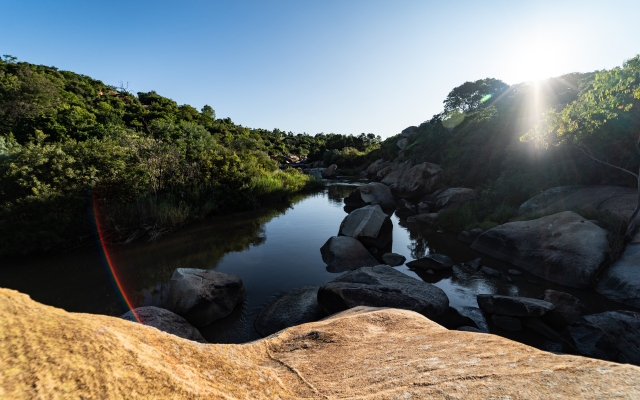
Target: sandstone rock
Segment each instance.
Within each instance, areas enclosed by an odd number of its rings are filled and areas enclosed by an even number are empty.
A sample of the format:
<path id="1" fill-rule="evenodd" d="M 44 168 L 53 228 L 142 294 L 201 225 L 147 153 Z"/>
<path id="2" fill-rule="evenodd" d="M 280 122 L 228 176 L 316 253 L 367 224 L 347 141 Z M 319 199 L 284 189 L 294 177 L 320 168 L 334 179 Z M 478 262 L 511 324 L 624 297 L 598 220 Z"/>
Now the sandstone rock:
<path id="1" fill-rule="evenodd" d="M 607 232 L 601 228 L 570 211 L 566 211 L 534 220 L 507 223 L 489 230 L 480 235 L 470 248 L 511 263 L 537 276 L 550 281 L 577 288 L 586 288 L 590 286 L 605 260 L 608 249 Z"/>
<path id="2" fill-rule="evenodd" d="M 437 221 L 438 215 L 437 213 L 429 213 L 427 214 L 423 214 L 413 215 L 407 218 L 407 222 L 412 223 L 431 225 L 433 224 Z"/>
<path id="3" fill-rule="evenodd" d="M 640 313 L 632 311 L 609 311 L 601 313 L 584 316 L 573 323 L 562 332 L 563 344 L 581 355 L 619 362 L 640 365 L 640 325 Z"/>
<path id="4" fill-rule="evenodd" d="M 449 269 L 453 266 L 453 261 L 447 256 L 439 254 L 429 254 L 427 256 L 417 260 L 412 261 L 406 264 L 410 268 L 432 269 L 434 271 L 441 271 Z"/>
<path id="5" fill-rule="evenodd" d="M 640 309 L 640 231 L 638 231 L 630 243 L 628 243 L 621 257 L 604 273 L 596 287 L 596 291 L 617 302 L 635 307 Z"/>
<path id="6" fill-rule="evenodd" d="M 483 230 L 479 228 L 476 228 L 469 231 L 463 231 L 459 234 L 458 239 L 458 240 L 463 242 L 464 243 L 470 244 L 474 242 L 477 238 L 479 235 L 483 233 Z"/>
<path id="7" fill-rule="evenodd" d="M 341 223 L 338 236 L 347 236 L 359 240 L 366 248 L 375 247 L 382 250 L 392 242 L 393 224 L 390 219 L 382 210 L 380 206 L 376 205 L 374 206 L 366 206 L 355 210 L 346 216 Z"/>
<path id="8" fill-rule="evenodd" d="M 403 256 L 399 254 L 393 253 L 387 253 L 382 256 L 383 261 L 388 265 L 393 267 L 394 266 L 399 266 L 404 264 L 406 260 L 407 259 Z"/>
<path id="9" fill-rule="evenodd" d="M 478 304 L 481 309 L 490 314 L 496 314 L 505 316 L 520 317 L 541 316 L 550 311 L 556 309 L 552 304 L 545 301 L 531 298 L 490 294 L 479 294 L 477 297 Z"/>
<path id="10" fill-rule="evenodd" d="M 337 166 L 336 164 L 332 164 L 324 170 L 321 172 L 322 178 L 329 179 L 336 178 L 338 174 L 337 171 Z"/>
<path id="11" fill-rule="evenodd" d="M 329 239 L 320 249 L 323 261 L 327 264 L 327 269 L 331 272 L 340 272 L 357 269 L 361 267 L 378 265 L 378 262 L 364 246 L 361 242 L 351 237 L 343 236 L 337 236 Z"/>
<path id="12" fill-rule="evenodd" d="M 317 301 L 318 286 L 305 286 L 288 291 L 279 295 L 269 304 L 262 309 L 257 318 L 255 324 L 256 330 L 263 336 L 268 336 L 281 330 L 289 327 L 319 320 L 326 316 L 322 309 Z"/>
<path id="13" fill-rule="evenodd" d="M 104 315 L 78 314 L 38 304 L 19 292 L 3 289 L 0 293 L 0 323 L 3 341 L 0 347 L 0 369 L 13 372 L 4 376 L 2 382 L 3 397 L 9 399 L 43 398 L 128 399 L 201 398 L 255 399 L 346 398 L 378 399 L 385 398 L 444 399 L 453 397 L 475 399 L 498 397 L 549 399 L 579 397 L 583 399 L 624 398 L 631 399 L 640 398 L 640 367 L 541 351 L 495 335 L 448 330 L 412 311 L 359 307 L 319 321 L 289 328 L 272 337 L 240 345 L 226 344 L 203 344 L 185 340 L 155 329 Z"/>
<path id="14" fill-rule="evenodd" d="M 431 192 L 436 185 L 440 181 L 442 174 L 442 169 L 438 165 L 425 162 L 421 164 L 413 166 L 407 160 L 407 162 L 396 165 L 393 170 L 380 181 L 389 186 L 394 194 L 398 197 L 403 198 L 419 197 Z"/>
<path id="15" fill-rule="evenodd" d="M 242 280 L 234 275 L 209 270 L 178 268 L 174 272 L 170 281 L 169 295 L 167 301 L 167 309 L 185 318 L 188 322 L 197 327 L 204 327 L 216 320 L 229 315 L 235 307 L 245 299 L 245 289 Z"/>
<path id="16" fill-rule="evenodd" d="M 168 310 L 152 306 L 139 307 L 120 316 L 123 319 L 134 322 L 140 322 L 144 325 L 151 326 L 159 330 L 185 339 L 203 343 L 207 343 L 198 330 L 187 322 L 184 318 Z"/>
<path id="17" fill-rule="evenodd" d="M 570 294 L 549 289 L 544 292 L 543 300 L 555 305 L 555 309 L 547 313 L 543 317 L 544 321 L 560 329 L 561 330 L 583 316 L 589 313 L 589 311 L 585 305 L 578 299 Z"/>
<path id="18" fill-rule="evenodd" d="M 563 186 L 551 188 L 536 196 L 528 200 L 519 207 L 517 211 L 520 215 L 533 212 L 545 213 L 585 209 L 610 212 L 624 219 L 629 219 L 633 212 L 637 203 L 638 189 L 615 186 L 594 185 L 592 186 Z"/>
<path id="19" fill-rule="evenodd" d="M 435 321 L 448 311 L 449 303 L 448 298 L 444 292 L 439 288 L 426 282 L 410 277 L 386 265 L 379 265 L 374 267 L 364 267 L 338 277 L 322 285 L 318 292 L 318 301 L 327 314 L 331 314 L 359 306 L 386 307 L 405 309 L 418 312 Z"/>
<path id="20" fill-rule="evenodd" d="M 366 204 L 377 205 L 384 209 L 392 209 L 396 207 L 396 204 L 391 191 L 388 186 L 380 183 L 373 182 L 368 184 L 359 186 L 360 195 L 362 199 Z"/>
<path id="21" fill-rule="evenodd" d="M 512 317 L 508 316 L 504 316 L 495 314 L 491 318 L 495 325 L 502 329 L 512 331 L 518 331 L 522 329 L 522 325 L 521 321 L 517 318 Z"/>

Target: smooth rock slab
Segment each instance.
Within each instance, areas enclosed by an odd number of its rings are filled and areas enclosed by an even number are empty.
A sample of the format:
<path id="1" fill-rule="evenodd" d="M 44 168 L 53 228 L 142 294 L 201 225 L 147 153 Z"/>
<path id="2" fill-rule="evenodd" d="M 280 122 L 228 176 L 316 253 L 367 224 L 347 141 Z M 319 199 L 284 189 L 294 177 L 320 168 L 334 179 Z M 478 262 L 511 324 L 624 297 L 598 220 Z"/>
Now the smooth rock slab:
<path id="1" fill-rule="evenodd" d="M 344 200 L 346 205 L 360 207 L 366 205 L 378 205 L 384 209 L 392 209 L 396 207 L 396 204 L 390 189 L 388 186 L 381 183 L 373 182 L 358 187 Z"/>
<path id="2" fill-rule="evenodd" d="M 640 231 L 638 231 L 630 243 L 628 243 L 621 257 L 605 272 L 596 286 L 595 290 L 614 301 L 635 307 L 640 308 Z"/>
<path id="3" fill-rule="evenodd" d="M 289 327 L 319 320 L 326 316 L 322 309 L 317 301 L 317 295 L 319 286 L 305 286 L 288 291 L 279 295 L 269 304 L 262 309 L 256 320 L 255 325 L 256 330 L 263 336 L 268 336 L 281 330 Z"/>
<path id="4" fill-rule="evenodd" d="M 609 311 L 601 313 L 584 316 L 572 324 L 562 332 L 562 340 L 564 345 L 582 355 L 621 363 L 640 364 L 640 313 L 631 311 Z"/>
<path id="5" fill-rule="evenodd" d="M 328 282 L 321 286 L 318 292 L 318 301 L 328 315 L 359 306 L 386 307 L 405 309 L 418 312 L 436 321 L 449 310 L 449 299 L 442 289 L 423 281 L 408 276 L 386 265 L 379 265 L 372 267 L 366 267 L 347 273 Z"/>
<path id="6" fill-rule="evenodd" d="M 430 254 L 425 257 L 410 262 L 406 264 L 408 267 L 413 268 L 430 269 L 434 271 L 441 271 L 449 269 L 453 266 L 453 262 L 449 256 L 438 254 Z"/>
<path id="7" fill-rule="evenodd" d="M 490 294 L 479 294 L 477 297 L 478 304 L 481 309 L 490 314 L 495 314 L 514 317 L 541 316 L 550 311 L 555 309 L 554 305 L 545 301 L 537 299 L 523 297 L 509 296 Z"/>
<path id="8" fill-rule="evenodd" d="M 379 265 L 379 263 L 361 242 L 351 237 L 345 236 L 336 236 L 329 239 L 320 249 L 323 261 L 327 264 L 327 270 L 330 272 L 342 272 L 350 270 L 354 270 L 362 267 Z"/>
<path id="9" fill-rule="evenodd" d="M 151 306 L 139 307 L 120 316 L 123 319 L 134 322 L 140 322 L 144 325 L 151 326 L 160 330 L 166 332 L 184 339 L 190 340 L 202 343 L 208 343 L 197 329 L 180 316 L 168 310 L 162 308 Z"/>
<path id="10" fill-rule="evenodd" d="M 607 232 L 598 226 L 586 220 L 579 215 L 570 211 L 566 211 L 534 220 L 508 223 L 499 226 L 482 233 L 470 247 L 473 249 L 510 263 L 544 279 L 571 287 L 584 288 L 592 286 L 594 279 L 606 259 L 608 249 Z"/>
<path id="11" fill-rule="evenodd" d="M 399 254 L 393 253 L 387 253 L 382 256 L 383 261 L 388 265 L 393 267 L 402 265 L 405 263 L 406 259 L 405 257 Z"/>
<path id="12" fill-rule="evenodd" d="M 351 237 L 358 240 L 367 248 L 375 247 L 379 249 L 385 248 L 392 242 L 393 224 L 388 215 L 384 213 L 379 205 L 363 207 L 355 210 L 346 216 L 341 223 L 338 236 L 344 236 Z"/>
<path id="13" fill-rule="evenodd" d="M 188 322 L 197 327 L 204 327 L 216 320 L 225 317 L 230 314 L 237 305 L 241 304 L 245 297 L 245 287 L 239 276 L 208 270 L 178 268 L 172 275 L 167 303 L 167 308 L 177 314 L 185 318 Z"/>

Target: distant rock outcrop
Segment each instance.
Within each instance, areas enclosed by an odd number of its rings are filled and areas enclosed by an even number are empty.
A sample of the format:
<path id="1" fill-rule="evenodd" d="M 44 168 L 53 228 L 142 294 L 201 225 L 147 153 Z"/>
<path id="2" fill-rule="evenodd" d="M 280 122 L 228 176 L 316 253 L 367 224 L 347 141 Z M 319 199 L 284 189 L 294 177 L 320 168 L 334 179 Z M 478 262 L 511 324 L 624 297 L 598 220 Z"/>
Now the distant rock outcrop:
<path id="1" fill-rule="evenodd" d="M 408 162 L 395 165 L 392 171 L 382 178 L 381 182 L 389 186 L 394 195 L 401 198 L 415 198 L 424 196 L 433 191 L 435 187 L 440 180 L 442 175 L 442 168 L 438 165 L 426 162 L 413 166 Z"/>

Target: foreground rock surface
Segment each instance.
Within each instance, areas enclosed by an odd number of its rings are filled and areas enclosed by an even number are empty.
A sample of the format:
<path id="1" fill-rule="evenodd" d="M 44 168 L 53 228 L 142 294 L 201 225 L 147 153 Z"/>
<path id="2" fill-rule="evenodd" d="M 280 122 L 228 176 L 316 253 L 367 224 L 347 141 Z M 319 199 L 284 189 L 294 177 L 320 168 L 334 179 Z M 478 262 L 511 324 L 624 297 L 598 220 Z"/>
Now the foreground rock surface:
<path id="1" fill-rule="evenodd" d="M 640 365 L 640 325 L 640 313 L 631 311 L 610 311 L 584 316 L 575 322 L 562 332 L 562 337 L 564 344 L 581 355 L 612 361 Z"/>
<path id="2" fill-rule="evenodd" d="M 245 287 L 239 276 L 208 270 L 178 268 L 172 275 L 167 303 L 167 308 L 177 314 L 185 318 L 188 322 L 197 327 L 204 327 L 216 320 L 229 315 L 235 307 L 245 299 Z"/>
<path id="3" fill-rule="evenodd" d="M 207 343 L 198 330 L 187 322 L 184 318 L 168 310 L 152 306 L 146 307 L 139 307 L 120 316 L 120 318 L 133 322 L 138 322 L 138 320 L 144 325 L 156 328 L 161 331 L 177 336 L 181 338 L 202 343 Z"/>
<path id="4" fill-rule="evenodd" d="M 70 313 L 34 302 L 19 292 L 3 289 L 0 293 L 0 369 L 12 372 L 3 376 L 0 387 L 3 399 L 58 398 L 142 399 L 157 398 L 295 399 L 350 398 L 375 399 L 403 398 L 430 399 L 469 398 L 485 399 L 502 397 L 534 399 L 569 398 L 595 399 L 612 398 L 637 399 L 640 395 L 640 368 L 574 356 L 548 353 L 493 335 L 447 330 L 411 310 L 356 308 L 321 321 L 290 328 L 273 337 L 242 345 L 200 344 L 178 338 L 155 329 L 108 316 Z"/>
<path id="5" fill-rule="evenodd" d="M 351 237 L 358 240 L 367 248 L 375 247 L 381 249 L 389 245 L 392 241 L 393 225 L 389 216 L 384 213 L 379 205 L 363 207 L 355 210 L 346 216 L 341 223 L 338 236 L 344 236 Z"/>
<path id="6" fill-rule="evenodd" d="M 321 286 L 318 292 L 318 301 L 328 315 L 359 306 L 388 307 L 412 310 L 420 313 L 431 319 L 437 319 L 445 314 L 449 307 L 449 299 L 442 289 L 423 281 L 408 276 L 386 265 L 379 265 L 374 267 L 361 268 L 343 275 L 328 282 Z"/>
<path id="7" fill-rule="evenodd" d="M 567 211 L 533 220 L 507 223 L 489 230 L 480 235 L 471 246 L 471 248 L 520 267 L 541 278 L 575 288 L 586 288 L 591 286 L 605 259 L 608 249 L 607 232 L 574 212 Z"/>
<path id="8" fill-rule="evenodd" d="M 628 243 L 621 257 L 604 273 L 595 289 L 607 297 L 617 302 L 640 308 L 640 231 L 638 231 L 630 243 Z"/>
<path id="9" fill-rule="evenodd" d="M 326 316 L 317 301 L 318 286 L 306 286 L 293 289 L 278 296 L 269 304 L 262 309 L 255 322 L 255 328 L 261 335 L 266 337 L 283 329 L 309 322 L 314 322 L 319 320 Z"/>
<path id="10" fill-rule="evenodd" d="M 378 265 L 378 262 L 364 246 L 361 242 L 351 237 L 345 236 L 339 236 L 335 237 L 331 237 L 320 249 L 323 261 L 327 264 L 327 269 L 331 272 L 342 272 L 357 269 L 361 267 Z"/>

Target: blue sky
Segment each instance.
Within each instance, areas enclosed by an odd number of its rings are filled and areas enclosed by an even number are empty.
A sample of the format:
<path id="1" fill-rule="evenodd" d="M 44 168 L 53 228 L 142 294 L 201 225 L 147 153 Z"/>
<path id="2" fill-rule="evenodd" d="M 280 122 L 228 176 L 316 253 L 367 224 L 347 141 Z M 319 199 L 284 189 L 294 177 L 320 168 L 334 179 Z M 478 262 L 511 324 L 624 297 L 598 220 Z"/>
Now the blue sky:
<path id="1" fill-rule="evenodd" d="M 464 1 L 306 1 L 112 1 L 1 1 L 0 54 L 10 54 L 22 61 L 49 65 L 87 75 L 113 85 L 128 81 L 130 91 L 155 91 L 182 104 L 211 105 L 219 117 L 228 117 L 244 126 L 312 133 L 373 133 L 386 137 L 400 132 L 403 128 L 423 122 L 442 110 L 442 102 L 450 90 L 466 81 L 494 77 L 511 84 L 574 72 L 611 68 L 640 53 L 640 1 Z"/>

